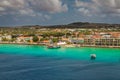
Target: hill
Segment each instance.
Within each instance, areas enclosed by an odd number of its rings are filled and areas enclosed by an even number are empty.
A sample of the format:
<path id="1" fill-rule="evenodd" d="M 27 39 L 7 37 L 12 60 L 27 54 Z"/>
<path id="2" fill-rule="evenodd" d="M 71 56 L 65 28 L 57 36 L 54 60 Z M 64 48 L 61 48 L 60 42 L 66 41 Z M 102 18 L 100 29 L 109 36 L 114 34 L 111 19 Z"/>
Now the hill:
<path id="1" fill-rule="evenodd" d="M 29 28 L 34 29 L 47 28 L 52 28 L 50 29 L 59 28 L 82 28 L 91 29 L 95 28 L 93 29 L 107 28 L 111 28 L 120 29 L 120 24 L 112 24 L 100 23 L 96 23 L 82 22 L 73 22 L 75 23 L 71 23 L 66 25 L 57 25 L 47 26 L 33 25 L 26 26 L 22 26 L 12 27 L 15 28 Z M 6 27 L 2 27 L 0 28 L 4 28 Z M 11 27 L 7 27 L 5 28 L 9 28 Z"/>

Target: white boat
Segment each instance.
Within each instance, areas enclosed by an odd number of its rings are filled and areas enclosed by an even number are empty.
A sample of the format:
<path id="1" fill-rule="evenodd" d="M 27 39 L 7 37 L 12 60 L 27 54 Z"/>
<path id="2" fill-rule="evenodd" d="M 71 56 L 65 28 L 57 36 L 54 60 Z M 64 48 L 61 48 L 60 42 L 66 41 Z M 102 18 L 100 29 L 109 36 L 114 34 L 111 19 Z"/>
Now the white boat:
<path id="1" fill-rule="evenodd" d="M 96 54 L 91 54 L 90 56 L 91 60 L 95 60 L 96 58 Z"/>

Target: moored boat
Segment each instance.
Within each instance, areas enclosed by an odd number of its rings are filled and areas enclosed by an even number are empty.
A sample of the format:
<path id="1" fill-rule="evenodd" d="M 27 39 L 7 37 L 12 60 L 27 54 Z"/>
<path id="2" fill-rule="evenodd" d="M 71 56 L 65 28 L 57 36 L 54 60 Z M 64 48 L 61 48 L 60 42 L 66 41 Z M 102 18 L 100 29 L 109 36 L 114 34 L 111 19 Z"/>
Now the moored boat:
<path id="1" fill-rule="evenodd" d="M 91 60 L 95 60 L 96 58 L 96 54 L 92 54 L 90 55 L 91 59 Z"/>
<path id="2" fill-rule="evenodd" d="M 48 49 L 57 49 L 62 47 L 57 45 L 55 45 L 57 46 L 53 45 L 55 46 L 47 46 Z"/>

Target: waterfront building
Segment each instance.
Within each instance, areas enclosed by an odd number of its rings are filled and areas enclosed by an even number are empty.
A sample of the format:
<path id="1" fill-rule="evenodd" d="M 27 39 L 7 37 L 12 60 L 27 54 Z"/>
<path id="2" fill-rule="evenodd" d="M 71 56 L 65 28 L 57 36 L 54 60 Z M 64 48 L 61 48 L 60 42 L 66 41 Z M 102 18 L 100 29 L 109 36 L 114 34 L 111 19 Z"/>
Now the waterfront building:
<path id="1" fill-rule="evenodd" d="M 39 43 L 42 44 L 46 45 L 50 44 L 50 40 L 44 40 Z"/>
<path id="2" fill-rule="evenodd" d="M 28 36 L 19 36 L 18 38 L 17 36 L 16 42 L 19 43 L 25 43 L 32 42 L 32 37 Z"/>
<path id="3" fill-rule="evenodd" d="M 61 42 L 61 41 L 56 44 L 58 45 L 66 45 L 68 43 L 64 42 Z"/>
<path id="4" fill-rule="evenodd" d="M 0 39 L 1 42 L 10 42 L 12 40 L 12 36 L 10 35 L 4 34 L 6 35 L 2 35 Z"/>
<path id="5" fill-rule="evenodd" d="M 84 42 L 84 38 L 71 38 L 70 41 L 70 43 L 75 44 L 83 44 Z"/>
<path id="6" fill-rule="evenodd" d="M 11 40 L 12 38 L 12 36 L 10 35 L 5 35 L 3 36 L 1 37 L 3 38 L 7 38 L 5 39 Z"/>
<path id="7" fill-rule="evenodd" d="M 101 46 L 105 47 L 110 46 L 120 46 L 120 38 L 101 38 L 97 39 L 91 38 L 88 38 L 84 39 L 84 45 L 87 46 Z"/>

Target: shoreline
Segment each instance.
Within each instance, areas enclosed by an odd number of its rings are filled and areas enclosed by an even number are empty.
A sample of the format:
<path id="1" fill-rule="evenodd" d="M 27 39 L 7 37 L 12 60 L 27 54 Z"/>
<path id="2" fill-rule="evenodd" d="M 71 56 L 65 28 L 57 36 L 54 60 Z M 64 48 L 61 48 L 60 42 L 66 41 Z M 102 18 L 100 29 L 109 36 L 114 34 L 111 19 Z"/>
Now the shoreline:
<path id="1" fill-rule="evenodd" d="M 86 45 L 82 46 L 78 46 L 71 44 L 69 45 L 65 45 L 61 47 L 65 48 L 63 47 L 68 48 L 78 48 L 85 47 L 98 48 L 115 48 L 120 49 L 120 46 L 90 46 Z M 7 42 L 3 42 L 1 43 L 0 41 L 0 44 L 8 44 L 21 45 L 35 45 L 42 46 L 46 46 L 46 44 L 33 43 L 15 43 Z"/>
<path id="2" fill-rule="evenodd" d="M 23 45 L 41 45 L 42 46 L 44 44 L 32 43 L 15 43 L 3 42 L 5 43 L 0 43 L 1 44 L 10 44 Z"/>

